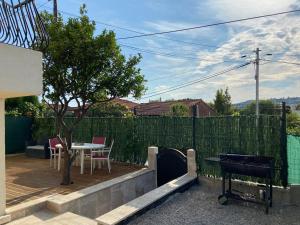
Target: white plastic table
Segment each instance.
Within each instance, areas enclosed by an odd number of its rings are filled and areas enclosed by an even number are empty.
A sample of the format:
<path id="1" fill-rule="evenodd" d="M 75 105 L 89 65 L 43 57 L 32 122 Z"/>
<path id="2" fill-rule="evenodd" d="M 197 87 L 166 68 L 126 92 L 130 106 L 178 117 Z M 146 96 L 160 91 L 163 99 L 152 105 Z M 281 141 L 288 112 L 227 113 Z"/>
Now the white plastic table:
<path id="1" fill-rule="evenodd" d="M 80 143 L 72 143 L 71 151 L 72 150 L 80 152 L 80 165 L 81 167 L 80 174 L 83 174 L 84 172 L 84 154 L 85 150 L 91 150 L 104 149 L 105 145 L 103 144 L 84 143 L 78 144 Z M 59 144 L 55 147 L 59 149 L 58 170 L 60 170 L 60 166 L 61 154 L 62 146 Z"/>

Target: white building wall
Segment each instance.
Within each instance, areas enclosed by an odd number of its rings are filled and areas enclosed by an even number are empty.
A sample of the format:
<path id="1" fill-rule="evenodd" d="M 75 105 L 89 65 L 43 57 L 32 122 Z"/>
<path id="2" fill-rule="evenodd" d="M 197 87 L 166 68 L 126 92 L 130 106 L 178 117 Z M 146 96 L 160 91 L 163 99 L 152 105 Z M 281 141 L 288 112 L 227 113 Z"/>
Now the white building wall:
<path id="1" fill-rule="evenodd" d="M 5 100 L 6 98 L 36 95 L 40 95 L 42 92 L 42 53 L 31 50 L 0 43 L 0 224 L 7 223 L 10 219 L 9 215 L 5 215 L 6 201 L 6 191 L 5 178 L 6 174 L 5 163 Z"/>
<path id="2" fill-rule="evenodd" d="M 6 195 L 5 176 L 5 170 L 6 172 L 5 165 L 5 108 L 4 110 L 5 103 L 5 99 L 0 99 L 0 216 L 5 214 L 6 199 Z"/>
<path id="3" fill-rule="evenodd" d="M 0 43 L 0 98 L 7 98 L 24 96 L 35 95 L 40 95 L 42 92 L 42 53 L 40 52 L 22 48 Z"/>

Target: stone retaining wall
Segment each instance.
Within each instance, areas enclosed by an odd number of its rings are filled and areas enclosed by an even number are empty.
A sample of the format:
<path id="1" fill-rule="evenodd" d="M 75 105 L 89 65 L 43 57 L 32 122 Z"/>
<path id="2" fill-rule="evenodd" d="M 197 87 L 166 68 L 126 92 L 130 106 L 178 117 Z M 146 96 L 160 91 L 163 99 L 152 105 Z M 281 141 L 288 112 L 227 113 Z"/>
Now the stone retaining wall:
<path id="1" fill-rule="evenodd" d="M 70 212 L 91 218 L 95 218 L 111 210 L 136 198 L 156 188 L 155 183 L 155 174 L 153 170 L 145 169 L 137 171 L 102 183 L 65 195 L 56 195 L 47 200 L 47 208 L 52 211 L 61 214 L 61 213 Z"/>

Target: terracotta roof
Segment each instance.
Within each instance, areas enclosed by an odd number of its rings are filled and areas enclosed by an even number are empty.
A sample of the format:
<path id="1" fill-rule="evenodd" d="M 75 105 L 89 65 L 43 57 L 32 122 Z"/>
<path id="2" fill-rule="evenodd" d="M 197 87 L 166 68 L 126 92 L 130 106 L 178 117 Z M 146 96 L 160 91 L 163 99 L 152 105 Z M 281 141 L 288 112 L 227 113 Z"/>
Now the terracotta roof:
<path id="1" fill-rule="evenodd" d="M 133 110 L 135 106 L 136 108 L 136 106 L 140 104 L 131 101 L 118 98 L 115 99 L 111 101 L 111 102 L 119 104 L 127 107 L 128 109 Z M 78 110 L 78 107 L 76 106 L 69 106 L 68 109 L 68 111 L 74 111 Z M 55 105 L 53 104 L 49 104 L 53 107 Z M 85 105 L 88 106 L 88 105 L 89 104 Z M 60 105 L 59 106 L 60 108 Z"/>
<path id="2" fill-rule="evenodd" d="M 138 106 L 139 104 L 128 100 L 117 98 L 113 100 L 112 101 L 112 102 L 122 105 L 126 106 L 128 109 L 133 110 L 135 106 L 136 108 L 137 104 Z"/>
<path id="3" fill-rule="evenodd" d="M 142 103 L 136 107 L 136 114 L 139 115 L 151 115 L 156 116 L 161 115 L 165 115 L 170 112 L 170 109 L 173 104 L 181 103 L 189 107 L 190 109 L 190 115 L 192 115 L 191 107 L 194 105 L 198 105 L 199 111 L 202 117 L 203 116 L 214 115 L 216 114 L 214 110 L 207 104 L 201 99 L 184 99 L 180 100 L 172 101 L 158 102 Z"/>

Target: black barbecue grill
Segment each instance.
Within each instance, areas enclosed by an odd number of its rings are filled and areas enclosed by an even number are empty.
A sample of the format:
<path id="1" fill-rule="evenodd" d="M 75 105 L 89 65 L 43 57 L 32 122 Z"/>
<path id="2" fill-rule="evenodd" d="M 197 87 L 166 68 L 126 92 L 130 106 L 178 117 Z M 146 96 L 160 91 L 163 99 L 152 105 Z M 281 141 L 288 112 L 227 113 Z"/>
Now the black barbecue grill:
<path id="1" fill-rule="evenodd" d="M 272 181 L 274 174 L 274 158 L 270 157 L 251 155 L 227 154 L 220 154 L 219 161 L 222 173 L 222 195 L 220 195 L 218 199 L 221 204 L 226 204 L 229 198 L 231 198 L 251 202 L 260 203 L 265 205 L 265 210 L 267 214 L 270 206 L 272 206 Z M 231 180 L 232 174 L 244 175 L 249 176 L 261 178 L 265 180 L 264 190 L 262 191 L 262 195 L 260 201 L 256 198 L 250 197 L 245 197 L 239 194 L 233 193 L 231 186 Z M 226 191 L 226 182 L 226 178 L 228 178 L 228 188 Z"/>

